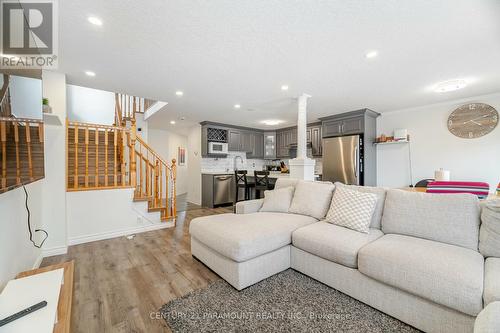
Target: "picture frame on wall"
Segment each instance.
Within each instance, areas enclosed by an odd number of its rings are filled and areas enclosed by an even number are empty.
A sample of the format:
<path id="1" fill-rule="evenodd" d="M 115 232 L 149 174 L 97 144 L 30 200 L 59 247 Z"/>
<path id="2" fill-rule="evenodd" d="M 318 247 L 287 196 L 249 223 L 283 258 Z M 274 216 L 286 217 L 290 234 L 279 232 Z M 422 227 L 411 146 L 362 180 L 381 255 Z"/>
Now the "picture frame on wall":
<path id="1" fill-rule="evenodd" d="M 185 148 L 179 147 L 178 148 L 178 165 L 181 166 L 185 165 L 185 161 L 186 155 Z"/>

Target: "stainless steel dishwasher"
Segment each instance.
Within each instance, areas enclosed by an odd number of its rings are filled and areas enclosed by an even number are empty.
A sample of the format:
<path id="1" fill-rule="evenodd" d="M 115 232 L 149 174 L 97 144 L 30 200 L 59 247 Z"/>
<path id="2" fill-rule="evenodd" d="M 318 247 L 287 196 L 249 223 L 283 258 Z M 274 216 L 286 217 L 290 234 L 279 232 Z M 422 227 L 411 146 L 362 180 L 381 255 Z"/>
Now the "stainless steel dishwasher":
<path id="1" fill-rule="evenodd" d="M 214 181 L 213 190 L 213 205 L 219 205 L 231 203 L 234 201 L 235 193 L 234 175 L 215 175 L 213 181 Z"/>

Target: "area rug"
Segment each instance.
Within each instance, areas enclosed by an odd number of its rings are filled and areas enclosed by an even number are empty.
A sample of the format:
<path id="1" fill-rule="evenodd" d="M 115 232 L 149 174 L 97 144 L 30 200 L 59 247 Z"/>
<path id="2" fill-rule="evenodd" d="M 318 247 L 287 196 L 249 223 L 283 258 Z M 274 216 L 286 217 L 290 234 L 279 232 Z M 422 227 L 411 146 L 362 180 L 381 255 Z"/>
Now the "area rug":
<path id="1" fill-rule="evenodd" d="M 195 291 L 179 299 L 174 300 L 166 304 L 159 311 L 173 332 L 365 332 L 419 332 L 414 328 L 408 325 L 323 284 L 293 270 L 289 269 L 243 290 L 239 292 L 224 281 L 218 281 L 203 289 Z"/>

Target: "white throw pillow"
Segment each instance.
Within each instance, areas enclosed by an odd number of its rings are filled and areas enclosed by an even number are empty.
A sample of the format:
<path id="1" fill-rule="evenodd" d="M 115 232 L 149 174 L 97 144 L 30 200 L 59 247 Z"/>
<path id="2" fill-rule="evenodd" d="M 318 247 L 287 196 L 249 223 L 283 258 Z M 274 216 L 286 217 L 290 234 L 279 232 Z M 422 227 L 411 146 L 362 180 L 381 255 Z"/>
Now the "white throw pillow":
<path id="1" fill-rule="evenodd" d="M 369 228 L 371 221 L 377 202 L 377 195 L 370 193 L 364 193 L 357 191 L 348 189 L 341 186 L 336 188 L 332 198 L 331 205 L 325 220 L 333 224 L 364 233 L 369 233 Z"/>
<path id="2" fill-rule="evenodd" d="M 289 209 L 293 196 L 294 188 L 290 186 L 273 190 L 266 190 L 264 193 L 264 201 L 262 206 L 259 212 L 281 212 L 288 213 Z"/>
<path id="3" fill-rule="evenodd" d="M 291 206 L 288 212 L 292 213 L 310 216 L 319 220 L 324 218 L 330 205 L 333 192 L 335 186 L 330 182 L 299 181 L 296 187 Z"/>

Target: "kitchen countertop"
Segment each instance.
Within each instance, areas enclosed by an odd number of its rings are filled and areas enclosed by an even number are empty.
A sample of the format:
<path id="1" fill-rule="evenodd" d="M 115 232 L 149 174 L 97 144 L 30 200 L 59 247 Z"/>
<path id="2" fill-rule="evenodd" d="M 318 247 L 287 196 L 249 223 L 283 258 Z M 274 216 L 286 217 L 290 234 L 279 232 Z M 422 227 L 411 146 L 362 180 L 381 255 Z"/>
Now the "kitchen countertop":
<path id="1" fill-rule="evenodd" d="M 275 179 L 282 178 L 289 178 L 290 174 L 289 173 L 285 173 L 275 172 L 271 171 L 268 177 L 271 178 Z M 207 172 L 202 172 L 202 174 L 209 175 L 234 175 L 234 172 L 218 171 L 205 171 Z M 247 176 L 249 177 L 253 177 L 253 170 L 248 170 L 249 172 Z M 319 177 L 321 175 L 315 175 L 315 177 Z"/>

